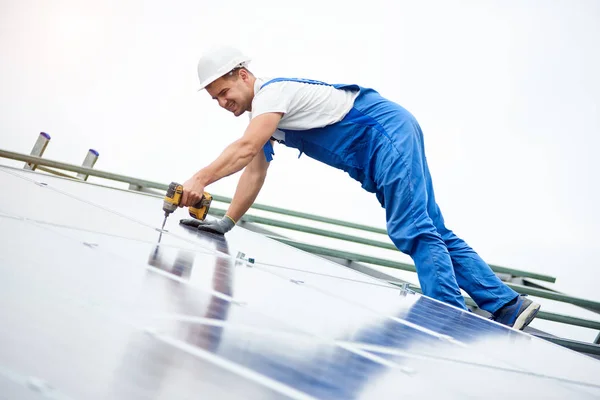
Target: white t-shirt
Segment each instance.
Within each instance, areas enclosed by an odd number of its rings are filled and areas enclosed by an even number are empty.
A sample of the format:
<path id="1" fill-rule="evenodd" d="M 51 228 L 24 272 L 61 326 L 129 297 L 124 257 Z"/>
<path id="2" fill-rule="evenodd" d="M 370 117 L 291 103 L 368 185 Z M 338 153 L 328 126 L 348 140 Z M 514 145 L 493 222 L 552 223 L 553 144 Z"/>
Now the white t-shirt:
<path id="1" fill-rule="evenodd" d="M 250 120 L 262 114 L 272 112 L 280 112 L 284 114 L 278 126 L 281 129 L 302 130 L 324 127 L 342 120 L 354 105 L 354 101 L 358 95 L 358 91 L 340 90 L 328 85 L 312 84 L 290 81 L 284 81 L 272 83 L 265 87 L 260 89 L 268 80 L 257 78 L 254 87 L 255 94 L 252 104 L 252 110 Z M 278 140 L 285 140 L 285 133 L 278 129 L 272 136 Z"/>

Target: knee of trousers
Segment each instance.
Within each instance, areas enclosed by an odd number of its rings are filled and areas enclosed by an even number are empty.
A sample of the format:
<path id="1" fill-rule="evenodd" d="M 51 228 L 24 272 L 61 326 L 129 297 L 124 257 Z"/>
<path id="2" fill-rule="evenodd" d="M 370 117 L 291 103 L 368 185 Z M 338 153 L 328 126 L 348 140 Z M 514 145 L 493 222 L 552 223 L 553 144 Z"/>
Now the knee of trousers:
<path id="1" fill-rule="evenodd" d="M 419 223 L 409 222 L 403 223 L 400 221 L 389 220 L 387 225 L 388 235 L 396 247 L 405 254 L 412 256 L 418 251 L 419 245 L 428 244 L 435 246 L 445 246 L 442 238 L 429 218 L 429 223 L 426 221 Z"/>

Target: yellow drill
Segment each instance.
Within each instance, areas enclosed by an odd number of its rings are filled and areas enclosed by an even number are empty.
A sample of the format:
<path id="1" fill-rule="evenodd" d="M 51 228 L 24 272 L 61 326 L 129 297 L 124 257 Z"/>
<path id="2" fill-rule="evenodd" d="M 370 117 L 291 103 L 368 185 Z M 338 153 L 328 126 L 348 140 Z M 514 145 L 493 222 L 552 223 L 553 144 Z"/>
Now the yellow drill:
<path id="1" fill-rule="evenodd" d="M 169 186 L 163 202 L 163 211 L 165 212 L 165 216 L 161 230 L 163 230 L 168 216 L 177 209 L 181 201 L 183 193 L 183 185 L 175 182 L 172 182 Z M 188 207 L 190 216 L 196 219 L 203 220 L 206 218 L 212 200 L 212 196 L 205 191 L 200 201 L 193 206 Z"/>

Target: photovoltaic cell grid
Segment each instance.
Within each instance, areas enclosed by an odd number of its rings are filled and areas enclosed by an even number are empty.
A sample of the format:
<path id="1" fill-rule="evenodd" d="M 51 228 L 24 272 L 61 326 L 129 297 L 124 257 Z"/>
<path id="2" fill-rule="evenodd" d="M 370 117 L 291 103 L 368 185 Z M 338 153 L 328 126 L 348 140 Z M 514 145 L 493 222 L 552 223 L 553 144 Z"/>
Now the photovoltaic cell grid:
<path id="1" fill-rule="evenodd" d="M 186 210 L 177 210 L 170 218 L 158 244 L 159 228 L 162 221 L 161 198 L 7 168 L 0 168 L 0 181 L 6 190 L 0 201 L 0 297 L 0 392 L 9 398 L 102 399 L 202 398 L 237 399 L 343 399 L 394 398 L 402 396 L 457 398 L 481 397 L 492 398 L 521 397 L 526 393 L 545 398 L 600 398 L 600 362 L 411 292 L 405 292 L 360 273 L 237 227 L 224 237 L 200 232 L 178 225 Z M 242 253 L 256 260 L 252 264 L 239 257 Z"/>

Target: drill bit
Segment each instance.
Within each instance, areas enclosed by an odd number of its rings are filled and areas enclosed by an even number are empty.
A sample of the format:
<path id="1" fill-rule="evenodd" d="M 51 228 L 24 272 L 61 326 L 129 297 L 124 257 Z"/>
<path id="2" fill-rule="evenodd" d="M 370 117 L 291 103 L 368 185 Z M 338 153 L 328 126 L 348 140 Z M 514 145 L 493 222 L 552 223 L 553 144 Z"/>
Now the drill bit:
<path id="1" fill-rule="evenodd" d="M 161 234 L 164 229 L 164 227 L 166 223 L 168 217 L 168 213 L 165 212 L 165 217 L 163 221 L 163 223 L 161 227 Z"/>
<path id="2" fill-rule="evenodd" d="M 169 214 L 168 212 L 165 212 L 165 217 L 163 221 L 163 223 L 159 232 L 159 236 L 157 246 L 157 250 L 162 238 L 162 233 L 163 235 L 165 225 Z"/>

